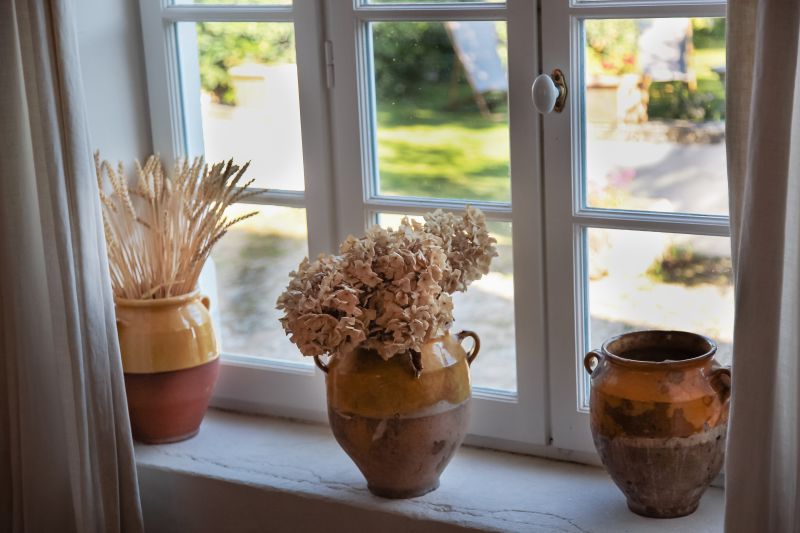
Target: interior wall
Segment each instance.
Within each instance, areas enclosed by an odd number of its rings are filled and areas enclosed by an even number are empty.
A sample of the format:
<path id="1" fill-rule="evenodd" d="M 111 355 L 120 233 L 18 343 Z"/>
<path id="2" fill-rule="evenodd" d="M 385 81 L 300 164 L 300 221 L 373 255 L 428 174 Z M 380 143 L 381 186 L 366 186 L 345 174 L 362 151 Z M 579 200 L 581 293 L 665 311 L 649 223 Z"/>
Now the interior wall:
<path id="1" fill-rule="evenodd" d="M 135 158 L 143 159 L 152 152 L 152 146 L 138 0 L 77 0 L 76 5 L 80 59 L 91 141 L 94 147 L 100 150 L 103 157 L 111 161 L 122 160 L 128 164 Z"/>

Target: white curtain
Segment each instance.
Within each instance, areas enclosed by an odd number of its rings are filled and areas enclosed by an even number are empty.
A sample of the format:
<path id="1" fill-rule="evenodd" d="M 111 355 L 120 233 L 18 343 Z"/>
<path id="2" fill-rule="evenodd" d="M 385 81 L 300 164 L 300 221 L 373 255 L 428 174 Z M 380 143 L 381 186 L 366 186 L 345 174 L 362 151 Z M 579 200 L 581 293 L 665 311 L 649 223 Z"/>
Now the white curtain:
<path id="1" fill-rule="evenodd" d="M 728 0 L 727 105 L 727 142 L 733 258 L 736 277 L 736 314 L 733 365 L 733 393 L 726 468 L 726 532 L 800 532 L 800 493 L 798 489 L 800 442 L 800 183 L 800 69 L 798 65 L 798 41 L 800 33 L 800 2 L 796 0 Z"/>
<path id="2" fill-rule="evenodd" d="M 84 110 L 72 0 L 1 0 L 0 5 L 0 160 L 0 447 L 0 531 L 85 532 L 142 531 L 142 524 L 135 468 L 96 185 Z"/>

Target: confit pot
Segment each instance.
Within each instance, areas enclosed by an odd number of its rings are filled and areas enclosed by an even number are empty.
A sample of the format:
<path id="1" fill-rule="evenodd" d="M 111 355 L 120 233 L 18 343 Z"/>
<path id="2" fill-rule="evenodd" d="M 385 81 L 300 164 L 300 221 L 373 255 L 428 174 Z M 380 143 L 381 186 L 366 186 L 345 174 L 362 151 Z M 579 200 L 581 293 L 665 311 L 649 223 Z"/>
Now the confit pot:
<path id="1" fill-rule="evenodd" d="M 336 440 L 355 463 L 367 480 L 369 490 L 376 495 L 389 498 L 411 498 L 425 494 L 439 487 L 439 477 L 461 444 L 467 432 L 471 392 L 469 367 L 480 349 L 479 337 L 473 332 L 463 331 L 455 335 L 445 334 L 426 343 L 418 356 L 421 365 L 414 366 L 410 353 L 398 354 L 385 362 L 375 351 L 362 349 L 334 355 L 327 365 L 315 357 L 317 364 L 326 374 L 326 381 L 329 421 Z M 473 338 L 474 343 L 468 354 L 460 343 L 467 337 Z"/>
<path id="2" fill-rule="evenodd" d="M 153 444 L 175 442 L 187 439 L 197 434 L 219 373 L 219 351 L 209 311 L 209 299 L 194 292 L 186 295 L 152 300 L 135 300 L 115 298 L 117 327 L 124 373 L 128 407 L 133 438 L 141 442 Z"/>
<path id="3" fill-rule="evenodd" d="M 695 511 L 702 495 L 723 466 L 728 420 L 731 369 L 717 365 L 713 358 L 716 351 L 716 344 L 705 336 L 679 331 L 639 331 L 607 339 L 600 350 L 589 351 L 584 360 L 585 368 L 591 376 L 590 416 L 593 439 L 604 466 L 626 497 L 628 506 L 635 513 L 650 517 L 668 518 L 684 516 Z"/>

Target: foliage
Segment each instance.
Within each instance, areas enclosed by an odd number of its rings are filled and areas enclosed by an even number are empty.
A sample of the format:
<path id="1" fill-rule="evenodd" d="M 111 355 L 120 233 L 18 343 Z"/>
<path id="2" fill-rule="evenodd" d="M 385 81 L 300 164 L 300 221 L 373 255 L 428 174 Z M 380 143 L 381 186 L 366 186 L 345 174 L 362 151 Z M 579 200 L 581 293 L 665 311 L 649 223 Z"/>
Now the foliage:
<path id="1" fill-rule="evenodd" d="M 647 274 L 650 278 L 662 283 L 675 283 L 690 286 L 702 284 L 711 284 L 726 287 L 732 283 L 732 267 L 730 257 L 716 256 L 709 256 L 697 253 L 690 246 L 672 245 L 666 250 L 664 254 L 649 267 Z"/>
<path id="2" fill-rule="evenodd" d="M 418 94 L 424 84 L 448 83 L 457 59 L 444 24 L 440 22 L 404 22 L 400 23 L 376 23 L 372 25 L 373 59 L 377 96 L 382 99 L 401 98 Z M 236 102 L 228 71 L 232 67 L 248 61 L 269 64 L 294 63 L 294 35 L 290 24 L 238 23 L 205 22 L 197 24 L 198 46 L 200 64 L 201 84 L 204 90 L 213 94 L 218 102 L 231 104 Z"/>
<path id="3" fill-rule="evenodd" d="M 230 80 L 229 69 L 237 65 L 248 62 L 267 64 L 283 64 L 295 62 L 294 32 L 291 24 L 244 22 L 231 23 L 213 22 L 199 22 L 197 26 L 197 40 L 201 85 L 204 90 L 213 94 L 218 103 L 235 104 L 235 94 Z"/>
<path id="4" fill-rule="evenodd" d="M 457 59 L 443 22 L 406 22 L 398 23 L 384 22 L 372 24 L 372 41 L 374 58 L 375 88 L 379 99 L 387 99 L 408 97 L 419 93 L 425 85 L 447 82 L 451 75 Z"/>
<path id="5" fill-rule="evenodd" d="M 617 75 L 636 71 L 636 51 L 639 32 L 636 20 L 590 20 L 585 22 L 586 58 L 590 72 L 597 74 L 604 74 Z"/>
<path id="6" fill-rule="evenodd" d="M 725 48 L 726 23 L 724 18 L 692 18 L 693 44 L 696 49 L 702 49 Z"/>
<path id="7" fill-rule="evenodd" d="M 692 22 L 694 51 L 689 59 L 698 81 L 697 88 L 692 90 L 683 82 L 656 82 L 651 85 L 649 93 L 648 116 L 652 119 L 703 121 L 724 119 L 725 114 L 724 85 L 712 68 L 724 65 L 725 19 L 693 18 Z M 639 30 L 636 20 L 590 20 L 585 23 L 587 69 L 592 74 L 619 75 L 638 71 L 637 60 Z"/>
<path id="8" fill-rule="evenodd" d="M 725 107 L 724 92 L 721 96 L 712 91 L 690 90 L 687 84 L 683 82 L 655 82 L 650 87 L 650 101 L 648 107 L 648 116 L 652 119 L 680 119 L 698 122 L 713 120 L 722 120 L 725 116 Z"/>

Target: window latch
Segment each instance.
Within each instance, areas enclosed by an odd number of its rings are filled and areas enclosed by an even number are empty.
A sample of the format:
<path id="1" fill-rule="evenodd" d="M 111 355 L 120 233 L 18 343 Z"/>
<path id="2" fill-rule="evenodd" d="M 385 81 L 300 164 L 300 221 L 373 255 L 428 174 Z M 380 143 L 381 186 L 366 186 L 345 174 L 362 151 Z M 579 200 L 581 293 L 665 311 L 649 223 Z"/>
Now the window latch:
<path id="1" fill-rule="evenodd" d="M 332 41 L 326 40 L 324 43 L 324 50 L 326 73 L 326 84 L 328 89 L 333 88 L 334 84 L 334 67 L 333 46 Z"/>
<path id="2" fill-rule="evenodd" d="M 561 113 L 564 109 L 568 91 L 565 77 L 563 73 L 560 69 L 554 69 L 551 75 L 543 74 L 536 77 L 531 89 L 533 102 L 534 106 L 539 113 L 544 114 L 552 112 Z"/>

